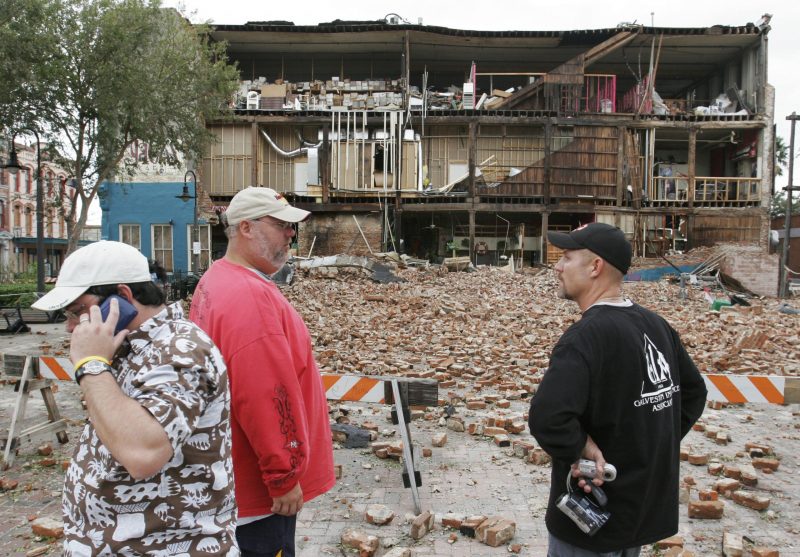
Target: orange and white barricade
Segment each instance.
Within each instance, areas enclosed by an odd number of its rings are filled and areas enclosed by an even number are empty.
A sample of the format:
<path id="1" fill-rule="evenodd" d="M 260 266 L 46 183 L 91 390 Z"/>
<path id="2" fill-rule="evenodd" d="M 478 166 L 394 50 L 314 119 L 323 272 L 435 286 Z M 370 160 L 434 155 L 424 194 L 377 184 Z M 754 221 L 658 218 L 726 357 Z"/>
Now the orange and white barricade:
<path id="1" fill-rule="evenodd" d="M 704 378 L 708 392 L 708 400 L 732 403 L 761 403 L 786 404 L 800 402 L 800 378 L 768 375 L 705 374 Z"/>
<path id="2" fill-rule="evenodd" d="M 354 375 L 322 374 L 322 379 L 326 392 L 326 399 L 331 400 L 385 404 L 393 404 L 392 421 L 398 426 L 403 446 L 403 480 L 404 486 L 411 489 L 413 501 L 418 515 L 421 511 L 420 502 L 417 487 L 421 486 L 421 475 L 418 468 L 419 457 L 412 444 L 409 426 L 410 420 L 410 406 L 436 406 L 438 402 L 438 382 L 434 379 L 424 379 Z"/>

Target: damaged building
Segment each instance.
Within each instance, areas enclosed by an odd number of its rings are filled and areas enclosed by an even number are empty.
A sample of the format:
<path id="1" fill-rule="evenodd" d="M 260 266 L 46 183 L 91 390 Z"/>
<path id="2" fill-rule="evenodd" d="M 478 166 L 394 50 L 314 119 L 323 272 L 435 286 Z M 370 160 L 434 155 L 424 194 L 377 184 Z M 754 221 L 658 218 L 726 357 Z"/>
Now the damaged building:
<path id="1" fill-rule="evenodd" d="M 207 124 L 218 139 L 200 163 L 199 182 L 221 213 L 235 192 L 251 184 L 271 187 L 315 215 L 298 227 L 298 253 L 320 255 L 394 250 L 434 261 L 453 256 L 469 256 L 475 264 L 499 264 L 511 257 L 526 264 L 556 261 L 560 253 L 546 242 L 546 231 L 573 229 L 592 220 L 617 225 L 627 233 L 638 256 L 651 256 L 723 242 L 746 242 L 767 248 L 769 200 L 773 191 L 774 91 L 767 81 L 769 16 L 739 27 L 661 28 L 625 24 L 609 29 L 565 31 L 470 31 L 408 23 L 393 14 L 383 20 L 362 22 L 337 21 L 307 27 L 285 22 L 253 22 L 242 25 L 215 25 L 211 37 L 227 43 L 230 60 L 237 62 L 243 82 L 234 100 L 234 118 Z M 215 255 L 224 251 L 225 236 L 217 229 L 211 238 Z"/>

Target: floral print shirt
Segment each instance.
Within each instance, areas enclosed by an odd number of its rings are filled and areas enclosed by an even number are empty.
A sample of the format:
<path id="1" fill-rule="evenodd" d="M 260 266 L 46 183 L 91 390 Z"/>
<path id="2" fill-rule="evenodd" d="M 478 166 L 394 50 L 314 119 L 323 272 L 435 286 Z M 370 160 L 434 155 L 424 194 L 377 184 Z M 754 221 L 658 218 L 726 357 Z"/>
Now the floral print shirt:
<path id="1" fill-rule="evenodd" d="M 148 411 L 164 428 L 173 450 L 173 457 L 157 474 L 142 480 L 135 480 L 103 444 L 89 420 L 85 426 L 66 474 L 63 498 L 64 528 L 64 555 L 68 557 L 101 556 L 239 556 L 235 540 L 235 507 L 229 416 L 230 401 L 226 368 L 220 352 L 204 332 L 183 317 L 183 310 L 178 302 L 167 307 L 127 336 L 127 342 L 113 360 L 114 375 L 122 391 Z"/>

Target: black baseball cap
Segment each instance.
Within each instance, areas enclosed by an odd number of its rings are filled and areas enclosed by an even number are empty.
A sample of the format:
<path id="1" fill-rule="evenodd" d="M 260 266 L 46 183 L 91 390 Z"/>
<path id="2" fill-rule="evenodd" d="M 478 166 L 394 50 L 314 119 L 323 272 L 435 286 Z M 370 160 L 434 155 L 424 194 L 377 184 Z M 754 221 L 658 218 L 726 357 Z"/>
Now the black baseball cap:
<path id="1" fill-rule="evenodd" d="M 582 226 L 568 233 L 558 232 L 547 232 L 548 242 L 559 248 L 569 250 L 588 249 L 605 260 L 626 275 L 630 266 L 632 257 L 632 248 L 623 231 L 611 225 L 603 223 L 592 223 Z"/>

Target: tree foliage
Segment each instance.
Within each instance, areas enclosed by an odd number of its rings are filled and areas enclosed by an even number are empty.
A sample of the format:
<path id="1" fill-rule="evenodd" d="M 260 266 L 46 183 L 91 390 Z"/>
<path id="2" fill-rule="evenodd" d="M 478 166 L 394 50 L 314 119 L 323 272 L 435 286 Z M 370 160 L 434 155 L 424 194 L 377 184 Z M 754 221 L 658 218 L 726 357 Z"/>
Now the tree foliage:
<path id="1" fill-rule="evenodd" d="M 776 192 L 770 200 L 769 214 L 771 219 L 778 218 L 784 218 L 786 214 L 786 192 Z M 792 215 L 800 215 L 800 199 L 795 195 L 792 199 Z"/>
<path id="2" fill-rule="evenodd" d="M 35 54 L 36 59 L 18 62 L 0 48 L 0 66 L 21 81 L 5 97 L 0 90 L 0 123 L 13 122 L 21 106 L 31 115 L 17 121 L 32 122 L 42 131 L 52 149 L 48 155 L 76 180 L 80 212 L 70 234 L 70 250 L 74 249 L 86 220 L 89 205 L 96 195 L 101 184 L 124 172 L 123 156 L 134 142 L 145 142 L 152 154 L 175 150 L 191 160 L 199 158 L 212 137 L 205 127 L 206 120 L 223 117 L 238 80 L 237 69 L 227 63 L 224 44 L 210 42 L 206 29 L 193 27 L 175 10 L 160 8 L 160 0 L 9 0 L 36 3 L 41 7 L 18 16 L 13 25 L 2 25 L 3 38 L 16 38 L 15 43 L 45 43 Z M 31 29 L 39 29 L 43 35 L 34 35 Z M 30 21 L 16 21 L 25 16 Z"/>

